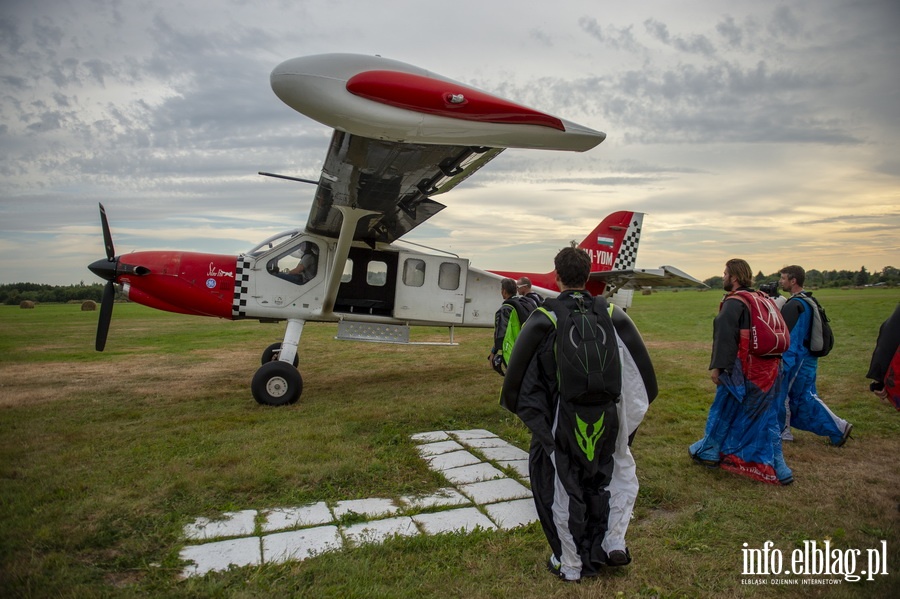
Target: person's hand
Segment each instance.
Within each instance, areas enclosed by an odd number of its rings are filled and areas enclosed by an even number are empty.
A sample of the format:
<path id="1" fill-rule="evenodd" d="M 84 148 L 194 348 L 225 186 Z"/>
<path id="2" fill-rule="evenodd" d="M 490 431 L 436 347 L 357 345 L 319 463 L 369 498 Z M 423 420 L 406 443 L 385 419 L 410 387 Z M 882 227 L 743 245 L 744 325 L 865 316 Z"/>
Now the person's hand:
<path id="1" fill-rule="evenodd" d="M 717 368 L 713 368 L 715 369 L 711 369 L 710 374 L 711 379 L 713 383 L 717 386 L 721 384 L 719 377 L 721 370 Z"/>
<path id="2" fill-rule="evenodd" d="M 492 361 L 492 366 L 495 371 L 502 376 L 505 376 L 504 366 L 503 362 L 503 358 L 501 354 L 495 354 Z"/>

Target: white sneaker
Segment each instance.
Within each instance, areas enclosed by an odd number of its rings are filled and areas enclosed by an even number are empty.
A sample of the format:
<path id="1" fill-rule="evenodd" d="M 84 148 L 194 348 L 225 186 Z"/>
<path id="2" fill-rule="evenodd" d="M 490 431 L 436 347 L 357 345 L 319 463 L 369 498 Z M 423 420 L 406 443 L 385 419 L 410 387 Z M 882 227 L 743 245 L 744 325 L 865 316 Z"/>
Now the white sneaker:
<path id="1" fill-rule="evenodd" d="M 580 573 L 572 573 L 570 568 L 563 567 L 560 561 L 555 555 L 551 554 L 550 558 L 548 559 L 547 566 L 548 571 L 562 580 L 566 582 L 571 582 L 580 583 Z"/>

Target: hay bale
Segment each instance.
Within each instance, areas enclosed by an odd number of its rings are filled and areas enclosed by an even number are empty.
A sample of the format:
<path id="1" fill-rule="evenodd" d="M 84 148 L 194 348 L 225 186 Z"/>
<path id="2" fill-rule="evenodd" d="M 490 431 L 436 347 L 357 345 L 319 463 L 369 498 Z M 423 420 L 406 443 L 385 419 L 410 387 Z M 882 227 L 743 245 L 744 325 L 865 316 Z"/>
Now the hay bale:
<path id="1" fill-rule="evenodd" d="M 34 309 L 35 307 L 35 302 L 30 300 L 23 300 L 20 304 L 20 308 L 23 309 Z"/>
<path id="2" fill-rule="evenodd" d="M 652 290 L 650 289 L 643 289 L 642 291 L 642 295 L 647 296 L 651 295 L 652 294 Z"/>
<path id="3" fill-rule="evenodd" d="M 81 305 L 81 311 L 94 311 L 97 309 L 97 305 L 95 301 L 91 300 L 85 300 Z"/>

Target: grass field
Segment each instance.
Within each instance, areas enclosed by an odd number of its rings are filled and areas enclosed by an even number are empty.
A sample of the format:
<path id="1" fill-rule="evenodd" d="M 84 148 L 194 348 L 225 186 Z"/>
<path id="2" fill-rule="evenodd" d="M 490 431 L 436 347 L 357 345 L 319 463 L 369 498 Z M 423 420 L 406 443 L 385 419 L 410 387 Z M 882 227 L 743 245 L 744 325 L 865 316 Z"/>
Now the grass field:
<path id="1" fill-rule="evenodd" d="M 335 326 L 307 324 L 300 349 L 305 392 L 298 405 L 268 409 L 253 402 L 248 387 L 263 348 L 282 337 L 283 326 L 212 320 L 160 313 L 134 305 L 117 305 L 105 354 L 92 351 L 97 312 L 81 312 L 78 305 L 39 305 L 34 311 L 0 306 L 0 595 L 7 597 L 649 597 L 892 597 L 900 586 L 900 470 L 897 463 L 900 415 L 868 393 L 865 375 L 879 325 L 900 301 L 898 289 L 860 289 L 817 292 L 831 317 L 837 340 L 835 352 L 820 361 L 818 392 L 836 413 L 854 424 L 853 438 L 840 450 L 803 431 L 783 450 L 797 482 L 782 489 L 696 466 L 687 458 L 687 446 L 701 436 L 714 389 L 707 375 L 712 323 L 721 295 L 717 292 L 662 293 L 636 297 L 631 313 L 651 350 L 661 389 L 633 443 L 641 489 L 628 538 L 634 564 L 575 586 L 563 585 L 544 571 L 548 548 L 537 523 L 514 531 L 397 539 L 287 564 L 244 568 L 182 580 L 183 526 L 199 516 L 213 517 L 227 511 L 431 492 L 445 484 L 416 454 L 409 435 L 425 431 L 484 428 L 527 450 L 529 432 L 496 402 L 501 379 L 486 364 L 491 331 L 457 329 L 458 347 L 407 347 L 334 341 Z M 834 585 L 748 585 L 742 571 L 742 549 L 770 542 L 787 556 L 808 539 L 844 550 L 887 547 L 889 575 Z M 446 330 L 416 330 L 417 340 L 445 340 Z"/>

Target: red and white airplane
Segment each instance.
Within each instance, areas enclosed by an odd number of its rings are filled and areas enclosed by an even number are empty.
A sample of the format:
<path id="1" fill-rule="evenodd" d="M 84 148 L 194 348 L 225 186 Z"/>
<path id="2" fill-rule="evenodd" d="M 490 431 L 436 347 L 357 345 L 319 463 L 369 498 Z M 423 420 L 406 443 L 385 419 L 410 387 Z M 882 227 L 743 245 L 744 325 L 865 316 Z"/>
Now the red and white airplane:
<path id="1" fill-rule="evenodd" d="M 375 56 L 327 54 L 289 60 L 277 66 L 270 76 L 274 93 L 292 108 L 334 129 L 306 226 L 274 236 L 240 256 L 170 251 L 145 251 L 116 256 L 104 208 L 99 207 L 107 257 L 89 265 L 91 271 L 108 281 L 102 300 L 96 343 L 98 352 L 105 347 L 117 284 L 129 300 L 157 309 L 186 314 L 287 323 L 283 340 L 268 347 L 250 385 L 255 400 L 268 406 L 296 403 L 302 392 L 302 378 L 298 370 L 298 346 L 306 321 L 338 322 L 338 338 L 390 342 L 409 342 L 410 325 L 450 326 L 450 343 L 454 326 L 492 327 L 499 300 L 499 280 L 505 276 L 529 275 L 538 291 L 551 295 L 556 287 L 552 275 L 481 271 L 453 254 L 437 255 L 397 246 L 394 242 L 445 207 L 432 198 L 455 187 L 506 148 L 534 148 L 585 152 L 603 141 L 605 134 L 488 94 L 411 65 Z M 632 285 L 649 276 L 657 284 L 696 285 L 700 282 L 672 269 L 653 272 L 633 270 L 642 214 L 621 211 L 607 218 L 581 245 L 593 254 L 598 278 L 591 277 L 594 291 L 603 291 L 601 284 Z"/>

